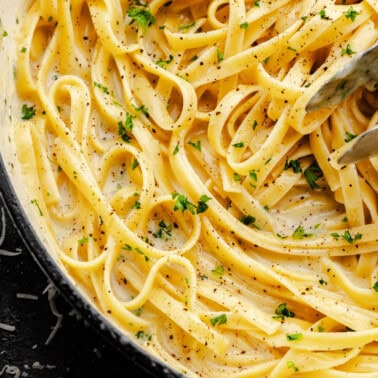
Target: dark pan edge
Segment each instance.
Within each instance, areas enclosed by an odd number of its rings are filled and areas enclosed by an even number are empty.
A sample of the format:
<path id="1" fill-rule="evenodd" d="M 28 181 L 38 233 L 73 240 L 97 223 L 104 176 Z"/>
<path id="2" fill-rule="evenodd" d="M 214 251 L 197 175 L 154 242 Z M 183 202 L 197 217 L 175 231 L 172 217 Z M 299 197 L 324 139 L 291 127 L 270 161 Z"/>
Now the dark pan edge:
<path id="1" fill-rule="evenodd" d="M 143 350 L 139 345 L 129 338 L 116 328 L 105 318 L 101 314 L 75 287 L 66 277 L 46 249 L 44 245 L 34 231 L 22 207 L 7 171 L 3 157 L 0 153 L 0 195 L 4 201 L 4 205 L 17 230 L 17 231 L 31 255 L 43 272 L 52 282 L 63 296 L 83 317 L 98 334 L 123 354 L 128 362 L 135 364 L 147 373 L 154 377 L 175 378 L 183 378 L 184 376 L 177 372 Z"/>

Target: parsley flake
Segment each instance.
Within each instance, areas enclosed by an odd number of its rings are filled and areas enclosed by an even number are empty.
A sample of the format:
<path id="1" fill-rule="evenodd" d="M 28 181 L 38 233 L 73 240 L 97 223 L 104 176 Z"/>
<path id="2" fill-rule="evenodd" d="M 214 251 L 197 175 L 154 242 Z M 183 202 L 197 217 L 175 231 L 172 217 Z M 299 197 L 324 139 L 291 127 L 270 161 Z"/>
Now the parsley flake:
<path id="1" fill-rule="evenodd" d="M 128 9 L 127 15 L 132 19 L 131 24 L 135 21 L 137 22 L 142 29 L 144 33 L 147 31 L 150 26 L 156 22 L 156 18 L 153 16 L 149 10 L 142 8 L 132 7 Z"/>
<path id="2" fill-rule="evenodd" d="M 103 93 L 107 94 L 111 94 L 110 93 L 107 87 L 106 87 L 100 83 L 94 82 L 93 85 L 103 91 Z"/>
<path id="3" fill-rule="evenodd" d="M 245 146 L 245 143 L 243 142 L 239 142 L 232 145 L 232 146 L 236 148 L 241 148 Z"/>
<path id="4" fill-rule="evenodd" d="M 129 143 L 131 139 L 131 137 L 129 133 L 132 133 L 134 125 L 133 120 L 133 119 L 137 118 L 129 113 L 126 113 L 126 118 L 124 122 L 121 122 L 123 121 L 118 122 L 118 133 L 121 137 L 123 141 Z"/>
<path id="5" fill-rule="evenodd" d="M 347 132 L 345 134 L 344 141 L 347 143 L 354 139 L 354 137 L 355 139 L 357 135 Z"/>
<path id="6" fill-rule="evenodd" d="M 296 333 L 292 334 L 287 334 L 287 340 L 291 341 L 298 340 L 302 339 L 303 335 L 302 333 Z"/>
<path id="7" fill-rule="evenodd" d="M 303 238 L 312 236 L 312 234 L 305 231 L 306 230 L 302 227 L 304 226 L 299 225 L 295 230 L 292 235 L 293 238 L 296 239 L 303 239 Z"/>
<path id="8" fill-rule="evenodd" d="M 351 6 L 349 8 L 344 14 L 346 18 L 351 20 L 352 22 L 355 21 L 356 17 L 361 13 L 357 11 Z"/>
<path id="9" fill-rule="evenodd" d="M 304 175 L 308 183 L 312 189 L 317 189 L 321 187 L 315 182 L 318 180 L 323 176 L 323 173 L 320 168 L 316 163 L 314 163 L 306 169 L 304 171 Z"/>
<path id="10" fill-rule="evenodd" d="M 156 64 L 162 68 L 164 68 L 173 61 L 173 55 L 169 55 L 168 59 L 167 60 L 159 59 L 156 61 Z"/>
<path id="11" fill-rule="evenodd" d="M 178 26 L 178 30 L 180 31 L 188 29 L 196 25 L 194 24 L 197 22 L 193 21 L 192 23 Z"/>
<path id="12" fill-rule="evenodd" d="M 298 372 L 299 370 L 299 369 L 295 364 L 293 361 L 287 361 L 287 366 L 289 369 L 293 369 L 295 371 L 293 372 Z"/>
<path id="13" fill-rule="evenodd" d="M 213 198 L 206 196 L 208 195 L 201 195 L 199 201 L 198 200 L 198 205 L 196 211 L 197 215 L 198 214 L 205 212 L 208 208 L 207 202 Z"/>
<path id="14" fill-rule="evenodd" d="M 146 341 L 151 341 L 152 337 L 153 336 L 149 334 L 142 330 L 138 331 L 135 335 L 138 339 Z"/>
<path id="15" fill-rule="evenodd" d="M 287 170 L 291 168 L 293 169 L 294 173 L 301 173 L 302 171 L 301 164 L 299 160 L 289 160 L 287 159 L 284 166 L 284 170 Z"/>
<path id="16" fill-rule="evenodd" d="M 36 110 L 34 105 L 28 106 L 27 104 L 23 104 L 21 111 L 22 112 L 21 119 L 24 120 L 28 120 L 34 117 L 36 113 Z"/>
<path id="17" fill-rule="evenodd" d="M 250 215 L 243 215 L 240 219 L 240 220 L 244 225 L 248 225 L 247 226 L 255 223 L 256 219 L 254 216 Z"/>
<path id="18" fill-rule="evenodd" d="M 224 274 L 224 267 L 222 265 L 218 265 L 212 270 L 211 271 L 212 273 L 218 276 L 223 276 Z"/>
<path id="19" fill-rule="evenodd" d="M 353 51 L 352 46 L 351 48 L 350 44 L 346 44 L 348 45 L 346 47 L 342 49 L 341 54 L 342 56 L 347 55 L 351 56 L 352 55 L 356 53 L 357 52 Z"/>
<path id="20" fill-rule="evenodd" d="M 227 315 L 223 313 L 223 314 L 220 315 L 210 319 L 210 322 L 212 326 L 220 325 L 228 323 L 227 322 Z"/>
<path id="21" fill-rule="evenodd" d="M 273 318 L 278 318 L 291 317 L 295 317 L 295 313 L 289 310 L 286 303 L 282 303 L 278 305 L 278 306 L 275 310 L 275 314 L 278 316 L 273 316 Z"/>
<path id="22" fill-rule="evenodd" d="M 201 141 L 199 140 L 195 142 L 189 141 L 188 140 L 188 144 L 195 148 L 196 149 L 201 152 Z"/>
<path id="23" fill-rule="evenodd" d="M 187 199 L 187 197 L 182 194 L 176 193 L 172 193 L 172 199 L 176 200 L 175 201 L 174 207 L 174 211 L 181 210 L 183 214 L 184 210 L 188 210 L 191 214 L 195 214 L 195 212 L 196 206 Z"/>

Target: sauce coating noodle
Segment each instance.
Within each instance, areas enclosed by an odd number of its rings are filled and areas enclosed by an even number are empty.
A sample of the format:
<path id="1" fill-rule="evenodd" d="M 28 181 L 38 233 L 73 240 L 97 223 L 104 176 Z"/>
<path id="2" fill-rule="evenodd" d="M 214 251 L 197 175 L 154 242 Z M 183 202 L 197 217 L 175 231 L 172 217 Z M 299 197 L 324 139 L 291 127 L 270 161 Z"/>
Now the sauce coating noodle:
<path id="1" fill-rule="evenodd" d="M 377 94 L 361 88 L 337 107 L 306 113 L 305 105 L 322 84 L 355 55 L 373 45 L 378 39 L 378 2 L 374 0 L 355 1 L 303 0 L 250 1 L 246 0 L 153 0 L 149 3 L 120 0 L 33 0 L 20 25 L 16 78 L 23 120 L 14 127 L 14 140 L 31 204 L 55 240 L 57 256 L 71 276 L 90 297 L 101 312 L 145 349 L 189 377 L 287 377 L 298 373 L 302 377 L 377 377 L 378 365 L 378 212 L 378 156 L 339 168 L 334 155 L 357 135 L 378 123 Z"/>

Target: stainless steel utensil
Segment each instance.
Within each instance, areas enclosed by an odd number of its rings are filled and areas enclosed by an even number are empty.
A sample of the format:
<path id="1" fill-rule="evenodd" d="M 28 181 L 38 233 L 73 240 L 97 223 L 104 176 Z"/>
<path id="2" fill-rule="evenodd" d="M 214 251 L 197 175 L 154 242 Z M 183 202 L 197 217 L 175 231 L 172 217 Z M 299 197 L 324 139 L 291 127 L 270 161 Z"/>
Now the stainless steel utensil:
<path id="1" fill-rule="evenodd" d="M 378 42 L 369 49 L 356 55 L 352 60 L 323 85 L 320 89 L 310 100 L 306 107 L 306 111 L 310 112 L 323 108 L 335 106 L 342 102 L 348 96 L 361 86 L 365 86 L 369 90 L 373 91 L 378 89 Z M 350 148 L 337 159 L 338 164 L 347 164 L 356 162 L 378 153 L 378 126 L 361 133 L 352 143 Z"/>
<path id="2" fill-rule="evenodd" d="M 346 97 L 362 86 L 366 86 L 369 90 L 373 90 L 377 88 L 378 80 L 378 42 L 367 50 L 356 55 L 351 61 L 335 74 L 332 78 L 328 80 L 310 100 L 306 106 L 306 111 L 309 112 L 323 108 L 335 106 L 342 102 Z"/>
<path id="3" fill-rule="evenodd" d="M 373 155 L 378 154 L 378 126 L 375 127 L 364 132 L 354 139 L 351 143 L 351 147 L 345 152 L 337 159 L 338 164 L 348 164 L 357 162 Z"/>

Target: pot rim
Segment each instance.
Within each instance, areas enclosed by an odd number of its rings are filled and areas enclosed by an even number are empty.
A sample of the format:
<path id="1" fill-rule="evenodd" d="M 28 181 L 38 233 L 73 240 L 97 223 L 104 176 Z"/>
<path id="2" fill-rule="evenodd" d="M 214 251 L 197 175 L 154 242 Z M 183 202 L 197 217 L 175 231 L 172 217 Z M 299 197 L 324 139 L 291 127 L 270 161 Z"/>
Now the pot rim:
<path id="1" fill-rule="evenodd" d="M 135 364 L 143 371 L 155 377 L 183 378 L 184 376 L 165 364 L 149 353 L 110 322 L 101 313 L 79 290 L 58 265 L 48 251 L 44 243 L 40 240 L 22 206 L 7 170 L 4 158 L 0 150 L 0 196 L 13 224 L 26 247 L 26 248 L 42 271 L 51 281 L 71 306 L 77 310 L 96 332 L 122 354 L 125 358 L 127 362 Z"/>

